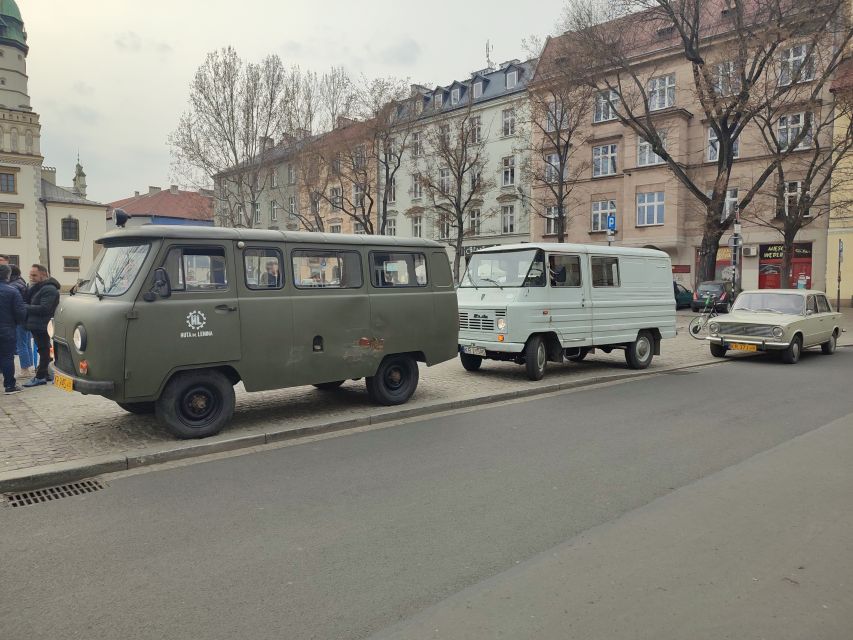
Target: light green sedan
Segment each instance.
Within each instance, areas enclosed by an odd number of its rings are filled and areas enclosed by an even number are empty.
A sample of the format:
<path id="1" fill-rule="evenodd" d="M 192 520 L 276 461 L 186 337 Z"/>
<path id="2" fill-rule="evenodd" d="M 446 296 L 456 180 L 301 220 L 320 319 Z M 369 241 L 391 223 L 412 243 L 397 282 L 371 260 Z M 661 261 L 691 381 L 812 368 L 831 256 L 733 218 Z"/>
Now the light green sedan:
<path id="1" fill-rule="evenodd" d="M 834 311 L 825 293 L 813 290 L 767 289 L 741 292 L 730 313 L 715 318 L 709 325 L 711 354 L 715 357 L 724 357 L 729 350 L 746 352 L 767 351 L 780 351 L 784 363 L 791 364 L 798 362 L 804 349 L 820 346 L 824 354 L 834 354 L 840 331 L 841 314 Z"/>

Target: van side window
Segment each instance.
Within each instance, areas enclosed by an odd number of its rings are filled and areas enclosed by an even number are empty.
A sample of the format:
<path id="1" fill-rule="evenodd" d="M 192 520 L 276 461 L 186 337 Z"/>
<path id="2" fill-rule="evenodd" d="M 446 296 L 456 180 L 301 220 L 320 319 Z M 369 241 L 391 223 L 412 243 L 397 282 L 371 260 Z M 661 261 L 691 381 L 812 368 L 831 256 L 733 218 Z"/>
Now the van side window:
<path id="1" fill-rule="evenodd" d="M 282 270 L 282 259 L 280 250 L 270 248 L 248 248 L 243 252 L 246 286 L 250 289 L 281 289 L 284 284 L 284 278 Z"/>
<path id="2" fill-rule="evenodd" d="M 321 288 L 326 289 L 361 288 L 363 281 L 362 276 L 361 257 L 359 253 L 352 251 L 327 251 L 313 249 L 295 250 L 291 253 L 294 283 L 297 288 Z"/>
<path id="3" fill-rule="evenodd" d="M 828 313 L 832 311 L 831 307 L 827 299 L 824 295 L 817 296 L 818 309 L 819 313 Z"/>
<path id="4" fill-rule="evenodd" d="M 556 255 L 549 255 L 549 271 L 551 287 L 581 287 L 581 275 L 580 256 Z"/>
<path id="5" fill-rule="evenodd" d="M 397 252 L 370 252 L 370 262 L 373 285 L 378 288 L 426 286 L 428 281 L 425 255 L 421 253 Z"/>
<path id="6" fill-rule="evenodd" d="M 170 278 L 171 286 L 174 291 L 206 291 L 228 289 L 228 282 L 224 247 L 175 247 L 169 250 L 164 266 Z"/>
<path id="7" fill-rule="evenodd" d="M 620 287 L 619 261 L 617 257 L 591 256 L 591 265 L 592 287 Z"/>

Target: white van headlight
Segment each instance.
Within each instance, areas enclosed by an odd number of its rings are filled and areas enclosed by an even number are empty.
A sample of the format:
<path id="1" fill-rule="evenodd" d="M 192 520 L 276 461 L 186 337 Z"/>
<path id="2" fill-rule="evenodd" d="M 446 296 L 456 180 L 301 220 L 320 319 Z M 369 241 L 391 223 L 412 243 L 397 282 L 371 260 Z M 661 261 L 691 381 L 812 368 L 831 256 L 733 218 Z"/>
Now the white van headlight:
<path id="1" fill-rule="evenodd" d="M 497 329 L 501 332 L 505 332 L 507 327 L 507 323 L 505 318 L 498 318 L 496 323 Z"/>
<path id="2" fill-rule="evenodd" d="M 717 322 L 713 322 L 709 324 L 709 330 L 711 334 L 718 334 L 719 332 L 720 326 Z"/>
<path id="3" fill-rule="evenodd" d="M 784 333 L 784 330 L 781 326 L 777 326 L 772 329 L 773 336 L 778 339 L 783 337 Z"/>
<path id="4" fill-rule="evenodd" d="M 87 344 L 87 335 L 85 329 L 82 325 L 78 325 L 75 329 L 73 333 L 73 342 L 76 349 L 81 353 L 85 351 Z"/>

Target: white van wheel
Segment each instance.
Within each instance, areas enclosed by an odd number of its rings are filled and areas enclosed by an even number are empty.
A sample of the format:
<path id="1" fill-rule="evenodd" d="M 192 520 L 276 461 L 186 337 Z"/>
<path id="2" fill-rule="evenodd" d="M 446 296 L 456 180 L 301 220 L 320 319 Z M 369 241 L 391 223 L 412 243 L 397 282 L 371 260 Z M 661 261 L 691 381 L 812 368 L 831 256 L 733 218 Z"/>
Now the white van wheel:
<path id="1" fill-rule="evenodd" d="M 627 345 L 625 351 L 625 358 L 630 368 L 639 370 L 648 368 L 652 361 L 654 353 L 654 339 L 648 331 L 639 331 L 636 341 Z"/>
<path id="2" fill-rule="evenodd" d="M 547 360 L 547 353 L 545 343 L 541 336 L 536 335 L 530 338 L 526 347 L 524 356 L 526 371 L 528 378 L 532 380 L 541 380 L 544 376 Z"/>

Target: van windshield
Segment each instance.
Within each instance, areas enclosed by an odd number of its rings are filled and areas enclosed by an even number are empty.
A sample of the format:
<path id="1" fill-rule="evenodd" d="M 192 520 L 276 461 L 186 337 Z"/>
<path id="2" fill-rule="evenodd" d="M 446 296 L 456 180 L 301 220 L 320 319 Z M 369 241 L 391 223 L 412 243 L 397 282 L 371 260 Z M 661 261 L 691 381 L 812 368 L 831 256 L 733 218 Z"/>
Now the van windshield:
<path id="1" fill-rule="evenodd" d="M 544 251 L 532 249 L 517 251 L 474 253 L 470 259 L 464 276 L 459 287 L 504 287 L 545 286 L 544 257 Z"/>
<path id="2" fill-rule="evenodd" d="M 132 245 L 113 245 L 105 247 L 101 252 L 87 277 L 78 284 L 77 293 L 98 295 L 117 296 L 124 294 L 133 283 L 150 249 L 150 244 L 134 244 Z"/>

